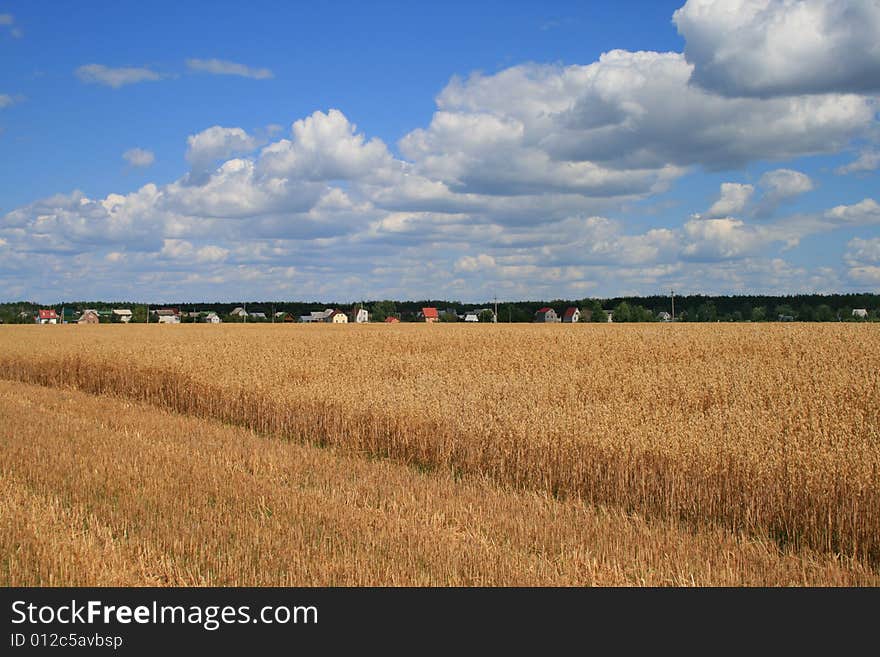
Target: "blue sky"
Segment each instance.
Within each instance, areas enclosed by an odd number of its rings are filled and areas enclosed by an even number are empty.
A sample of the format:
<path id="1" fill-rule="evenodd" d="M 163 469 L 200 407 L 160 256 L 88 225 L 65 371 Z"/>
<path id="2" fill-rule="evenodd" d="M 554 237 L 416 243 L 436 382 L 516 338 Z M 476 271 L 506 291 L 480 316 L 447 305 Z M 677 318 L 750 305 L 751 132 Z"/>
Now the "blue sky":
<path id="1" fill-rule="evenodd" d="M 696 293 L 876 291 L 880 286 L 880 207 L 877 202 L 880 7 L 874 2 L 691 1 L 683 2 L 531 3 L 338 3 L 280 6 L 268 3 L 0 3 L 0 300 L 27 298 L 46 303 L 69 299 L 180 300 L 418 298 L 539 298 L 652 294 L 670 288 Z"/>

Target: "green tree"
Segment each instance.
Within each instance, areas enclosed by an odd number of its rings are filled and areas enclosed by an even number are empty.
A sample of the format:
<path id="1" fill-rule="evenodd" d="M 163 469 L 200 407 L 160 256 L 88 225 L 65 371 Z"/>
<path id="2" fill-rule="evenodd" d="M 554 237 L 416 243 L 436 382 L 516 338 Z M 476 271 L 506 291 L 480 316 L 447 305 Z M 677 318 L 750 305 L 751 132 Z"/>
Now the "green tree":
<path id="1" fill-rule="evenodd" d="M 383 301 L 378 301 L 373 304 L 371 313 L 375 322 L 383 322 L 387 317 L 396 316 L 396 305 L 394 301 L 390 300 L 381 300 Z"/>
<path id="2" fill-rule="evenodd" d="M 607 315 L 604 310 L 600 301 L 596 299 L 585 299 L 582 305 L 581 321 L 588 322 L 593 322 L 597 323 L 602 322 L 607 322 Z"/>
<path id="3" fill-rule="evenodd" d="M 766 306 L 757 306 L 752 308 L 751 315 L 751 320 L 757 322 L 765 321 L 767 318 Z"/>
<path id="4" fill-rule="evenodd" d="M 825 304 L 821 304 L 815 309 L 814 318 L 817 321 L 823 322 L 834 321 L 836 317 L 834 312 L 829 305 Z"/>
<path id="5" fill-rule="evenodd" d="M 479 322 L 493 322 L 495 316 L 493 310 L 485 309 L 479 313 L 478 318 Z"/>
<path id="6" fill-rule="evenodd" d="M 618 304 L 613 310 L 613 320 L 615 323 L 626 322 L 630 322 L 634 321 L 633 318 L 632 308 L 627 302 L 623 301 Z"/>
<path id="7" fill-rule="evenodd" d="M 704 302 L 697 307 L 695 315 L 696 315 L 695 320 L 699 322 L 713 322 L 717 320 L 717 311 L 713 302 Z"/>
<path id="8" fill-rule="evenodd" d="M 789 316 L 794 317 L 795 313 L 792 307 L 788 304 L 782 304 L 776 306 L 775 311 L 775 315 L 774 319 L 778 320 L 780 316 Z"/>

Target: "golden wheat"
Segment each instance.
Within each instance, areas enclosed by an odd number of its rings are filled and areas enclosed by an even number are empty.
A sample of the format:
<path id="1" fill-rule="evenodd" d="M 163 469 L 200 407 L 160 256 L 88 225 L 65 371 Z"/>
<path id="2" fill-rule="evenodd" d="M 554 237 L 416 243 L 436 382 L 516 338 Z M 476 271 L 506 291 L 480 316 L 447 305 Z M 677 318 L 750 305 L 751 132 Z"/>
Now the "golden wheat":
<path id="1" fill-rule="evenodd" d="M 314 326 L 187 326 L 9 327 L 0 332 L 0 374 L 5 378 L 122 396 L 200 417 L 213 418 L 264 433 L 428 467 L 477 474 L 511 486 L 703 526 L 715 524 L 791 547 L 843 554 L 877 564 L 880 551 L 880 326 L 838 325 Z"/>
<path id="2" fill-rule="evenodd" d="M 668 521 L 647 522 L 638 516 L 551 498 L 548 494 L 511 491 L 480 477 L 457 477 L 447 471 L 426 473 L 384 460 L 370 460 L 273 439 L 213 421 L 176 415 L 126 400 L 0 381 L 0 496 L 0 585 L 811 585 L 879 585 L 880 575 L 861 563 L 807 552 L 783 553 L 771 542 L 759 542 L 715 527 L 692 531 Z"/>

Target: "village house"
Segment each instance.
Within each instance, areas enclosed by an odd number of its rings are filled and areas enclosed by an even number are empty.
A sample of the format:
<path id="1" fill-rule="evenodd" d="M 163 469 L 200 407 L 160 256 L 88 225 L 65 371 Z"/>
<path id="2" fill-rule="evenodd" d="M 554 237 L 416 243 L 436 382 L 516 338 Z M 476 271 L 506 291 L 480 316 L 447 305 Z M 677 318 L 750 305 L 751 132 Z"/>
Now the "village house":
<path id="1" fill-rule="evenodd" d="M 327 321 L 330 323 L 337 324 L 348 323 L 348 316 L 343 312 L 339 310 L 332 310 L 331 314 L 328 317 Z"/>
<path id="2" fill-rule="evenodd" d="M 236 307 L 229 313 L 231 317 L 235 317 L 246 318 L 248 314 L 243 307 Z"/>
<path id="3" fill-rule="evenodd" d="M 672 320 L 670 313 L 669 313 L 665 311 L 662 311 L 657 314 L 657 319 L 662 322 L 668 322 Z"/>
<path id="4" fill-rule="evenodd" d="M 221 318 L 217 314 L 217 313 L 212 311 L 206 314 L 202 320 L 206 323 L 217 324 L 221 323 Z"/>
<path id="5" fill-rule="evenodd" d="M 111 311 L 112 315 L 112 321 L 117 322 L 126 323 L 126 324 L 130 322 L 132 318 L 132 311 L 129 309 L 114 309 Z"/>
<path id="6" fill-rule="evenodd" d="M 327 309 L 323 311 L 311 311 L 309 315 L 304 315 L 300 316 L 300 322 L 307 323 L 324 322 L 329 321 L 328 319 L 334 311 L 333 309 Z"/>
<path id="7" fill-rule="evenodd" d="M 400 323 L 400 321 L 397 317 L 389 316 L 383 322 L 391 324 L 396 323 Z"/>
<path id="8" fill-rule="evenodd" d="M 543 307 L 536 312 L 534 322 L 539 323 L 557 323 L 560 321 L 554 309 L 547 307 Z"/>
<path id="9" fill-rule="evenodd" d="M 54 309 L 40 309 L 34 318 L 36 324 L 58 324 L 58 315 Z"/>
<path id="10" fill-rule="evenodd" d="M 476 311 L 467 311 L 464 316 L 464 322 L 479 322 L 479 317 Z"/>
<path id="11" fill-rule="evenodd" d="M 180 323 L 180 315 L 178 309 L 172 309 L 166 308 L 154 311 L 158 319 L 158 323 L 163 324 L 176 324 Z"/>
<path id="12" fill-rule="evenodd" d="M 99 315 L 97 311 L 93 309 L 85 309 L 77 322 L 79 324 L 99 324 L 100 320 Z"/>
<path id="13" fill-rule="evenodd" d="M 433 307 L 424 307 L 421 311 L 421 315 L 426 323 L 433 323 L 439 321 L 439 314 L 437 308 Z"/>
<path id="14" fill-rule="evenodd" d="M 867 309 L 861 308 L 857 308 L 852 310 L 852 316 L 856 318 L 863 319 L 867 319 L 868 315 Z"/>
<path id="15" fill-rule="evenodd" d="M 613 310 L 604 310 L 603 308 L 603 311 L 606 315 L 607 319 L 607 323 L 613 323 L 613 314 L 614 314 Z"/>
<path id="16" fill-rule="evenodd" d="M 259 321 L 264 321 L 268 319 L 266 313 L 257 311 L 259 312 L 249 312 L 246 316 L 252 319 Z"/>
<path id="17" fill-rule="evenodd" d="M 564 312 L 562 320 L 563 323 L 578 323 L 580 320 L 580 310 L 575 307 L 568 307 Z"/>
<path id="18" fill-rule="evenodd" d="M 369 323 L 369 312 L 364 308 L 352 309 L 350 320 L 354 323 Z"/>

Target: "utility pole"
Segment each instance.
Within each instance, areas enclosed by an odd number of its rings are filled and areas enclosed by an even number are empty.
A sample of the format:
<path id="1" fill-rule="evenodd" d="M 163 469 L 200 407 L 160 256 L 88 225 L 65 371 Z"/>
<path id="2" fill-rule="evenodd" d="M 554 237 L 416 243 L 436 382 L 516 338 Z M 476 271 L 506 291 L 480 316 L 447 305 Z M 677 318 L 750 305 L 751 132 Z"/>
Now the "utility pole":
<path id="1" fill-rule="evenodd" d="M 497 294 L 494 298 L 494 306 L 493 323 L 497 323 L 497 313 L 498 309 L 497 300 Z"/>
<path id="2" fill-rule="evenodd" d="M 675 316 L 674 295 L 674 289 L 671 289 L 671 304 L 672 314 L 671 312 L 672 317 L 671 318 L 673 322 L 675 320 Z"/>

